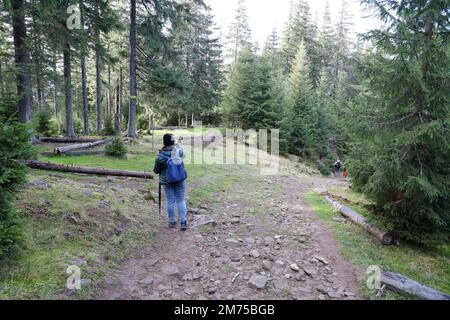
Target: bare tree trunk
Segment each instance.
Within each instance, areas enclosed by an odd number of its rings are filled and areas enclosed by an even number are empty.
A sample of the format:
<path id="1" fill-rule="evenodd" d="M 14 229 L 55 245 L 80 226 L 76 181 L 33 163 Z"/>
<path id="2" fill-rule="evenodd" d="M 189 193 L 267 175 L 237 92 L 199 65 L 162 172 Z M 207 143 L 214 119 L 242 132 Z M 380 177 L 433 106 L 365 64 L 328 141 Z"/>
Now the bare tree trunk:
<path id="1" fill-rule="evenodd" d="M 136 139 L 137 135 L 136 129 L 137 107 L 137 90 L 136 67 L 136 16 L 136 0 L 130 0 L 130 40 L 130 92 L 129 113 L 128 136 Z"/>
<path id="2" fill-rule="evenodd" d="M 73 118 L 73 109 L 72 94 L 71 71 L 71 51 L 70 44 L 67 42 L 65 46 L 63 54 L 64 64 L 64 72 L 65 94 L 65 98 L 66 120 L 66 136 L 69 138 L 75 138 L 76 136 L 74 131 Z"/>
<path id="3" fill-rule="evenodd" d="M 56 57 L 57 53 L 55 51 L 53 62 L 53 78 L 54 76 L 53 82 L 54 96 L 54 100 L 55 116 L 58 118 L 60 106 L 59 95 L 58 90 L 59 92 L 58 85 L 57 72 Z"/>
<path id="4" fill-rule="evenodd" d="M 34 42 L 34 47 L 35 53 L 34 57 L 36 70 L 36 89 L 38 105 L 39 110 L 42 110 L 44 106 L 43 97 L 43 93 L 41 75 L 40 66 L 41 62 L 40 57 L 40 50 L 41 50 L 40 46 L 39 39 L 35 39 Z"/>
<path id="5" fill-rule="evenodd" d="M 27 40 L 27 36 L 24 11 L 24 0 L 11 0 L 13 14 L 12 15 L 13 35 L 14 39 L 15 57 L 15 62 L 17 70 L 17 85 L 19 120 L 23 123 L 29 123 L 32 119 L 33 106 L 32 89 L 29 54 L 26 44 Z"/>
<path id="6" fill-rule="evenodd" d="M 55 148 L 54 153 L 59 155 L 76 150 L 82 150 L 100 146 L 108 143 L 112 142 L 112 139 L 102 139 L 104 140 L 100 140 L 92 142 L 88 142 L 79 144 L 75 144 L 63 147 Z"/>
<path id="7" fill-rule="evenodd" d="M 99 134 L 102 132 L 103 128 L 102 104 L 102 89 L 101 68 L 101 61 L 100 50 L 97 44 L 95 52 L 96 68 L 96 96 L 97 118 L 97 133 Z M 98 36 L 98 41 L 100 41 L 99 38 Z"/>
<path id="8" fill-rule="evenodd" d="M 31 160 L 28 160 L 25 162 L 28 167 L 35 169 L 56 171 L 65 172 L 78 173 L 82 174 L 105 175 L 109 176 L 130 177 L 145 179 L 153 179 L 153 175 L 149 173 L 136 171 L 119 170 L 111 169 L 107 169 L 91 167 L 82 167 L 70 166 L 58 164 L 47 162 L 43 162 Z"/>
<path id="9" fill-rule="evenodd" d="M 89 121 L 89 110 L 88 97 L 87 76 L 86 65 L 85 56 L 83 53 L 81 59 L 82 82 L 82 89 L 83 111 L 83 120 L 84 126 L 83 126 L 85 135 L 89 135 L 90 134 Z"/>
<path id="10" fill-rule="evenodd" d="M 82 50 L 81 55 L 81 65 L 82 87 L 82 93 L 83 115 L 83 132 L 86 136 L 90 134 L 89 121 L 89 114 L 88 91 L 87 81 L 86 60 L 86 47 L 83 46 L 81 50 Z M 84 29 L 84 6 L 82 1 L 80 1 L 79 5 L 81 12 L 81 24 Z"/>
<path id="11" fill-rule="evenodd" d="M 115 129 L 116 133 L 120 133 L 121 131 L 121 120 L 120 113 L 121 115 L 120 94 L 120 74 L 118 80 L 117 78 L 116 89 L 116 99 L 115 118 Z"/>
<path id="12" fill-rule="evenodd" d="M 112 113 L 112 100 L 113 102 L 112 96 L 111 77 L 111 67 L 109 63 L 108 65 L 107 71 L 108 73 L 108 86 L 107 105 L 107 115 L 106 115 L 108 119 L 111 117 Z M 110 46 L 108 44 L 108 51 L 110 50 Z"/>
<path id="13" fill-rule="evenodd" d="M 2 71 L 3 67 L 1 60 L 0 62 L 0 96 L 4 97 L 5 93 L 4 83 L 3 76 L 3 69 Z"/>

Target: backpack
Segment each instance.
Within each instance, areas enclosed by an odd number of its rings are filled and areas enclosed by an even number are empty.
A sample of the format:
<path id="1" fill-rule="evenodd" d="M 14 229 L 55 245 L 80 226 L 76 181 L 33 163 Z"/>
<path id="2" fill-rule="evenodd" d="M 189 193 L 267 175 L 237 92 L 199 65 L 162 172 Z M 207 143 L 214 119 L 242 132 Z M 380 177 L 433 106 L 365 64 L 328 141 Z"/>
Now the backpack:
<path id="1" fill-rule="evenodd" d="M 184 163 L 183 162 L 177 163 L 174 162 L 172 158 L 168 156 L 161 153 L 160 156 L 163 158 L 167 160 L 167 162 L 166 179 L 168 183 L 175 183 L 183 181 L 187 179 L 188 175 L 184 167 Z"/>

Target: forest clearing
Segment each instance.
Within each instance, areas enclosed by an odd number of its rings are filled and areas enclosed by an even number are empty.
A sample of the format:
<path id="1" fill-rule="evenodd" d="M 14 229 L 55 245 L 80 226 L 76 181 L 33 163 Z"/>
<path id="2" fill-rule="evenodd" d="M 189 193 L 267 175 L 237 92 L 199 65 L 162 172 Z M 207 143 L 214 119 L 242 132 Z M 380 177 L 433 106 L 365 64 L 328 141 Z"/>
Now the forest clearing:
<path id="1" fill-rule="evenodd" d="M 389 270 L 401 273 L 444 292 L 449 290 L 448 256 L 407 245 L 386 247 L 358 226 L 344 220 L 314 189 L 326 187 L 333 195 L 349 198 L 350 203 L 372 219 L 372 215 L 363 209 L 368 200 L 348 189 L 348 181 L 322 177 L 316 169 L 287 159 L 281 159 L 280 175 L 274 176 L 261 176 L 258 169 L 248 165 L 237 166 L 215 165 L 206 167 L 195 165 L 186 166 L 191 176 L 187 200 L 192 228 L 187 234 L 167 229 L 164 219 L 158 213 L 157 182 L 132 178 L 106 177 L 33 170 L 25 190 L 18 195 L 18 206 L 25 214 L 27 235 L 25 252 L 3 265 L 1 298 L 36 299 L 317 299 L 347 299 L 378 298 L 367 289 L 365 271 L 369 265 L 380 265 Z M 144 171 L 152 166 L 157 150 L 152 150 L 151 137 L 144 137 L 129 147 L 128 159 L 117 159 L 106 156 L 52 156 L 39 158 L 45 162 Z M 82 290 L 74 292 L 63 287 L 67 279 L 66 268 L 73 264 L 80 266 L 82 273 Z M 265 291 L 248 286 L 249 278 L 261 272 L 269 274 Z M 407 299 L 412 297 L 385 291 L 380 299 Z M 42 144 L 37 147 L 41 151 L 52 149 L 60 144 Z M 192 134 L 186 130 L 179 130 L 179 135 Z"/>
<path id="2" fill-rule="evenodd" d="M 165 300 L 260 301 L 339 300 L 450 300 L 450 77 L 449 6 L 447 0 L 280 1 L 278 8 L 273 1 L 235 0 L 227 6 L 216 0 L 43 1 L 7 0 L 0 3 L 0 237 L 0 300 Z M 266 30 L 270 10 L 278 20 L 283 29 Z"/>

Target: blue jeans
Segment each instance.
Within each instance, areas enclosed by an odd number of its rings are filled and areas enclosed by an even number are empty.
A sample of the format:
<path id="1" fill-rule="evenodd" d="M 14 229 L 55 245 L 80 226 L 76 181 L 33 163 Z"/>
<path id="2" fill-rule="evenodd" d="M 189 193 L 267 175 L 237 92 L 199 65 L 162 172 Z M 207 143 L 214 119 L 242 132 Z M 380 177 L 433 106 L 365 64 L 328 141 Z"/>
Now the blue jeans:
<path id="1" fill-rule="evenodd" d="M 175 222 L 177 221 L 175 213 L 175 202 L 177 203 L 178 211 L 180 218 L 180 222 L 187 222 L 186 217 L 187 211 L 185 199 L 185 195 L 186 181 L 175 183 L 169 184 L 163 186 L 166 194 L 168 214 L 169 222 Z"/>

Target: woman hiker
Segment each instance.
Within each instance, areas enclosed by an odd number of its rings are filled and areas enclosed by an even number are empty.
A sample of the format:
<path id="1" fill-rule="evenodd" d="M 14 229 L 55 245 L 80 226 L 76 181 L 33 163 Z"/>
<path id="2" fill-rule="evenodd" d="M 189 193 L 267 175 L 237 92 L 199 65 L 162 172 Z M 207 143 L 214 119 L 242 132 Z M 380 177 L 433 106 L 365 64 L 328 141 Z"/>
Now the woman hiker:
<path id="1" fill-rule="evenodd" d="M 177 204 L 181 230 L 184 231 L 188 229 L 187 220 L 187 209 L 185 199 L 185 193 L 187 174 L 184 168 L 183 160 L 184 156 L 183 150 L 181 146 L 175 144 L 175 137 L 170 134 L 166 134 L 163 138 L 164 147 L 160 151 L 155 161 L 154 172 L 160 175 L 160 183 L 164 188 L 166 196 L 169 224 L 169 228 L 175 228 L 177 224 L 177 219 L 175 213 L 175 203 Z"/>

